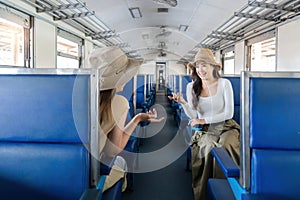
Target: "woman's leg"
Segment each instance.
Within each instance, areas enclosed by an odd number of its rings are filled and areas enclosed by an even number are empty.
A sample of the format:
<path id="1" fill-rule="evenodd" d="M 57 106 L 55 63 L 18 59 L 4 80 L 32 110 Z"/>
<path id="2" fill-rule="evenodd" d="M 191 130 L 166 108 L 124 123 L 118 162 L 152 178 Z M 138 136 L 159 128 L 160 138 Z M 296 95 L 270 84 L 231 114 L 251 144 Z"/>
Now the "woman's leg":
<path id="1" fill-rule="evenodd" d="M 103 191 L 103 192 L 111 187 L 117 182 L 121 179 L 125 179 L 124 180 L 122 188 L 122 191 L 125 191 L 127 184 L 126 176 L 127 166 L 125 159 L 120 156 L 116 156 L 116 158 L 112 167 L 109 174 L 107 175 L 104 186 Z"/>
<path id="2" fill-rule="evenodd" d="M 238 166 L 239 164 L 240 160 L 240 141 L 239 136 L 240 134 L 238 130 L 234 129 L 233 129 L 223 133 L 220 137 L 220 139 L 218 143 L 222 145 L 227 151 L 232 158 L 236 163 Z"/>
<path id="3" fill-rule="evenodd" d="M 218 142 L 221 146 L 225 148 L 231 157 L 235 162 L 238 166 L 240 162 L 240 146 L 239 131 L 236 129 L 232 129 L 225 132 L 221 135 L 219 140 Z M 225 177 L 222 171 L 218 165 L 215 165 L 214 170 L 214 177 L 217 178 L 225 178 Z"/>
<path id="4" fill-rule="evenodd" d="M 207 185 L 208 178 L 212 177 L 213 171 L 213 161 L 211 153 L 210 153 L 206 156 L 204 158 L 200 158 L 199 155 L 199 147 L 195 144 L 192 149 L 192 184 L 194 195 L 194 199 L 197 200 L 204 200 L 206 199 L 206 195 Z"/>

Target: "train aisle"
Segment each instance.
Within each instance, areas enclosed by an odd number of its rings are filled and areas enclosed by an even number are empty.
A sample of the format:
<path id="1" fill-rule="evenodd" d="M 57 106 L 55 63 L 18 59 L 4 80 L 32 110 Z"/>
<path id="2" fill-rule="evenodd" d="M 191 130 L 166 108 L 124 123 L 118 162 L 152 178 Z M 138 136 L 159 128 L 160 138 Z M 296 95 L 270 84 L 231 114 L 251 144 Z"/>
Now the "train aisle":
<path id="1" fill-rule="evenodd" d="M 166 200 L 170 199 L 175 200 L 193 200 L 193 194 L 191 184 L 191 173 L 185 170 L 186 157 L 186 153 L 184 153 L 176 159 L 169 165 L 155 171 L 150 172 L 138 173 L 134 174 L 134 186 L 133 191 L 127 191 L 122 194 L 122 200 Z M 167 115 L 167 119 L 165 124 L 160 132 L 153 136 L 148 138 L 144 138 L 140 150 L 141 153 L 154 152 L 152 151 L 158 150 L 164 147 L 171 142 L 174 138 L 178 129 L 174 121 L 172 109 L 163 90 L 158 90 L 156 98 L 156 104 L 163 106 L 166 111 Z M 178 151 L 177 145 L 185 146 L 177 142 L 174 146 L 175 148 L 170 151 Z M 141 166 L 142 159 L 140 157 L 139 161 Z"/>

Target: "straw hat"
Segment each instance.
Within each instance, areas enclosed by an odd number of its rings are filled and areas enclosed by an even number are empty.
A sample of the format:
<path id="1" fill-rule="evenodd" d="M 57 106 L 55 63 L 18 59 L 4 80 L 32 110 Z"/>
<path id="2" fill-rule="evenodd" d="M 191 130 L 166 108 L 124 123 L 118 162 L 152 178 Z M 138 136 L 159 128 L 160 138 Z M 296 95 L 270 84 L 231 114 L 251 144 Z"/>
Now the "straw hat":
<path id="1" fill-rule="evenodd" d="M 99 86 L 100 90 L 104 90 L 113 89 L 125 84 L 133 77 L 137 74 L 139 68 L 143 62 L 138 60 L 129 59 L 121 49 L 117 47 L 105 47 L 94 50 L 90 55 L 89 58 L 89 65 L 91 68 L 95 68 L 99 69 L 100 76 L 99 77 Z"/>
<path id="2" fill-rule="evenodd" d="M 202 62 L 217 66 L 221 67 L 220 68 L 221 70 L 222 66 L 221 64 L 216 62 L 214 58 L 213 52 L 210 49 L 206 48 L 200 48 L 195 56 L 194 63 L 198 62 Z"/>

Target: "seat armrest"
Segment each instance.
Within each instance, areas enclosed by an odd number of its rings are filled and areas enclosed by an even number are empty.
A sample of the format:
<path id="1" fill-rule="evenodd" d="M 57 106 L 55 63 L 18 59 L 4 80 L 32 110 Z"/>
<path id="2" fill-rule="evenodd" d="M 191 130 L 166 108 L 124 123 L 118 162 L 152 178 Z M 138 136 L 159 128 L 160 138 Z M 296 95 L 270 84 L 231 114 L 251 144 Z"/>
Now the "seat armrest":
<path id="1" fill-rule="evenodd" d="M 222 170 L 224 174 L 227 178 L 230 177 L 239 177 L 240 170 L 238 166 L 232 159 L 229 155 L 225 148 L 221 147 L 216 147 L 212 149 L 211 152 L 215 159 L 218 164 Z"/>
<path id="2" fill-rule="evenodd" d="M 96 188 L 101 191 L 103 190 L 104 184 L 106 179 L 106 175 L 101 175 L 97 185 Z"/>
<path id="3" fill-rule="evenodd" d="M 93 188 L 91 189 L 87 189 L 80 198 L 80 200 L 101 200 L 102 198 L 102 193 L 99 189 Z"/>

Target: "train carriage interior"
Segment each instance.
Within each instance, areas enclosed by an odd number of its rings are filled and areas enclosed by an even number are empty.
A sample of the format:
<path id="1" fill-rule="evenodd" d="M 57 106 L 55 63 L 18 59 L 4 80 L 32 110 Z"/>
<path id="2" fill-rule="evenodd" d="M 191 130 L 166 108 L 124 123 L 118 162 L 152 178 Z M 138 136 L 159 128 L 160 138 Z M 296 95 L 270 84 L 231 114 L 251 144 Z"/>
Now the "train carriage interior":
<path id="1" fill-rule="evenodd" d="M 272 200 L 283 199 L 300 200 L 298 189 L 300 185 L 300 129 L 299 125 L 300 67 L 300 0 L 292 0 L 109 0 L 0 0 L 0 199 L 123 200 L 236 200 Z M 103 156 L 100 146 L 102 140 L 100 123 L 102 114 L 100 110 L 102 76 L 102 72 L 92 67 L 89 58 L 95 49 L 118 48 L 130 59 L 142 62 L 137 72 L 123 87 L 122 92 L 116 88 L 114 95 L 121 95 L 128 103 L 128 111 L 122 131 L 139 116 L 151 116 L 153 110 L 157 111 L 157 122 L 151 118 L 137 123 L 127 138 L 125 146 L 113 156 Z M 202 145 L 207 137 L 215 137 L 215 127 L 222 123 L 222 131 L 229 127 L 229 121 L 237 122 L 238 135 L 235 155 L 223 142 L 219 134 L 217 140 L 209 141 L 212 146 L 203 158 L 201 150 L 195 154 L 195 147 Z M 221 110 L 226 117 L 213 121 L 218 117 L 205 115 L 206 109 L 213 113 L 219 101 L 225 102 Z M 121 157 L 124 161 L 126 168 L 121 172 L 115 167 Z M 211 57 L 198 58 L 203 49 L 213 53 Z M 116 126 L 120 128 L 118 122 L 114 120 L 114 127 L 110 129 L 107 138 L 111 139 Z M 207 75 L 209 66 L 217 70 L 212 79 Z M 204 167 L 200 163 L 209 163 L 209 171 Z M 210 58 L 215 63 L 207 63 Z M 216 86 L 208 81 L 213 80 Z"/>

